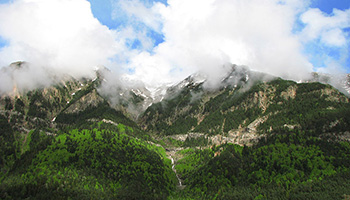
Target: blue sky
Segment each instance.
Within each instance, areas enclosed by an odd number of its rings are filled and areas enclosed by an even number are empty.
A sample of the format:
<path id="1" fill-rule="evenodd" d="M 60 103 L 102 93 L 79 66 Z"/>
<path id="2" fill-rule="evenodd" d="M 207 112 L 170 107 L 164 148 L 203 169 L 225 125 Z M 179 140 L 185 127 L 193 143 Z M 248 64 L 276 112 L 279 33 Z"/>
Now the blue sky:
<path id="1" fill-rule="evenodd" d="M 332 14 L 334 8 L 335 9 L 345 10 L 350 8 L 350 1 L 348 0 L 315 0 L 310 6 L 314 8 L 318 8 L 322 11 L 330 15 Z M 339 59 L 340 55 L 339 56 L 339 51 L 336 50 L 338 49 L 330 48 L 324 48 L 318 49 L 317 46 L 313 48 L 311 44 L 310 46 L 312 47 L 306 47 L 306 51 L 310 51 L 311 52 L 313 56 L 312 56 L 310 61 L 314 64 L 318 66 L 323 65 L 322 58 L 319 57 L 320 53 L 319 51 L 324 51 L 331 56 Z M 350 71 L 350 57 L 349 55 L 347 59 L 344 63 L 344 65 L 348 74 Z M 347 28 L 343 30 L 348 33 L 348 37 L 350 34 L 350 28 Z M 350 45 L 348 45 L 348 51 L 350 55 Z"/>
<path id="2" fill-rule="evenodd" d="M 34 0 L 30 2 L 22 0 L 0 0 L 0 65 L 4 66 L 9 63 L 19 60 L 28 60 L 34 63 L 49 62 L 51 68 L 71 70 L 71 62 L 78 66 L 74 73 L 92 68 L 83 65 L 105 65 L 113 70 L 127 73 L 142 81 L 150 83 L 161 83 L 175 81 L 201 69 L 212 76 L 217 76 L 217 66 L 228 63 L 247 65 L 253 69 L 274 74 L 278 76 L 296 77 L 309 71 L 332 72 L 350 72 L 350 0 L 268 0 L 263 2 L 258 0 L 107 0 Z M 29 11 L 34 15 L 25 15 Z"/>
<path id="3" fill-rule="evenodd" d="M 111 29 L 116 29 L 121 28 L 128 24 L 130 22 L 122 9 L 118 9 L 118 1 L 108 0 L 88 0 L 91 4 L 91 9 L 93 14 L 102 24 L 107 26 Z M 146 27 L 142 27 L 147 29 L 147 37 L 148 36 L 153 39 L 154 45 L 155 46 L 156 46 L 164 41 L 163 37 L 165 37 L 163 35 L 151 29 L 148 29 Z M 165 0 L 143 0 L 140 2 L 142 2 L 148 7 L 152 6 L 153 4 L 158 2 L 167 5 L 167 1 Z M 137 39 L 136 39 L 132 41 L 129 40 L 126 44 L 132 48 L 140 48 L 141 45 L 139 40 Z M 113 12 L 119 12 L 119 11 L 123 13 L 118 16 L 118 18 L 114 17 L 113 16 Z"/>
<path id="4" fill-rule="evenodd" d="M 341 10 L 348 9 L 349 9 L 350 5 L 350 2 L 347 0 L 314 0 L 311 5 L 311 7 L 318 8 L 322 11 L 327 13 L 330 14 L 331 14 L 334 8 L 341 9 Z"/>

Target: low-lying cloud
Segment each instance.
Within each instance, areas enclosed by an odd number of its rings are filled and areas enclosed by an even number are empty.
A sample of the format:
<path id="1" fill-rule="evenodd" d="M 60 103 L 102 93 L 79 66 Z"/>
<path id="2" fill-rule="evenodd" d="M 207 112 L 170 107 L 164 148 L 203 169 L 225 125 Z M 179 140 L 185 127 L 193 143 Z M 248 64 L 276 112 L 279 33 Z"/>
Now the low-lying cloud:
<path id="1" fill-rule="evenodd" d="M 167 80 L 169 81 L 180 80 L 189 74 L 199 71 L 207 75 L 214 83 L 228 69 L 224 67 L 226 63 L 231 63 L 248 66 L 255 70 L 290 79 L 299 80 L 307 78 L 312 71 L 330 72 L 334 73 L 345 72 L 347 67 L 348 52 L 350 41 L 349 33 L 344 30 L 349 27 L 350 9 L 343 11 L 335 9 L 332 15 L 328 15 L 317 9 L 309 8 L 310 1 L 294 0 L 279 1 L 275 0 L 250 0 L 246 1 L 238 0 L 169 0 L 167 6 L 159 6 L 157 2 L 152 10 L 161 14 L 163 23 L 162 33 L 164 34 L 164 42 L 155 47 L 151 53 L 142 51 L 130 59 L 128 65 L 134 69 L 133 77 L 143 80 L 147 83 L 163 83 Z M 331 55 L 331 52 L 337 52 L 337 55 Z M 316 64 L 315 59 L 321 60 Z"/>
<path id="2" fill-rule="evenodd" d="M 116 40 L 118 33 L 101 24 L 92 14 L 89 3 L 84 0 L 49 0 L 16 0 L 11 3 L 0 5 L 0 33 L 1 37 L 7 40 L 9 44 L 0 50 L 0 66 L 6 66 L 15 61 L 25 61 L 32 66 L 33 72 L 25 72 L 26 76 L 21 77 L 29 82 L 48 82 L 49 73 L 37 74 L 36 71 L 45 69 L 51 73 L 62 74 L 68 74 L 75 77 L 92 76 L 94 67 L 100 64 L 108 66 L 110 62 L 109 58 L 113 57 L 123 50 L 123 45 L 120 45 L 120 41 Z M 12 85 L 3 79 L 1 81 L 1 85 Z M 7 74 L 1 74 L 2 78 Z"/>
<path id="3" fill-rule="evenodd" d="M 0 55 L 1 59 L 0 62 L 3 67 L 14 61 L 23 60 L 33 64 L 47 67 L 74 75 L 85 75 L 98 64 L 108 64 L 108 58 L 117 54 L 122 50 L 116 39 L 116 34 L 105 26 L 101 25 L 97 19 L 92 15 L 89 3 L 83 0 L 77 0 L 73 1 L 69 0 L 17 0 L 8 4 L 0 5 L 0 35 L 9 41 L 9 45 L 0 50 Z"/>
<path id="4" fill-rule="evenodd" d="M 349 57 L 349 46 L 350 10 L 333 10 L 333 14 L 328 15 L 316 8 L 309 8 L 311 1 L 305 0 L 168 0 L 167 4 L 157 1 L 132 0 L 128 1 L 112 0 L 114 10 L 110 16 L 121 25 L 114 29 L 103 25 L 93 16 L 89 2 L 85 0 L 15 0 L 5 4 L 0 4 L 0 35 L 8 44 L 0 49 L 0 67 L 22 59 L 33 65 L 33 69 L 45 69 L 51 73 L 68 74 L 75 77 L 92 76 L 95 66 L 103 65 L 117 72 L 116 79 L 123 75 L 132 80 L 142 81 L 149 87 L 178 82 L 187 76 L 198 71 L 215 80 L 228 69 L 224 66 L 228 63 L 248 66 L 252 69 L 274 75 L 297 80 L 305 78 L 312 71 L 335 72 L 343 72 L 347 70 L 347 61 Z M 11 77 L 1 71 L 1 90 L 8 90 L 11 86 Z M 47 84 L 45 72 L 40 78 L 33 73 L 27 73 L 26 79 L 43 84 Z M 161 43 L 154 40 L 151 32 L 162 36 Z"/>

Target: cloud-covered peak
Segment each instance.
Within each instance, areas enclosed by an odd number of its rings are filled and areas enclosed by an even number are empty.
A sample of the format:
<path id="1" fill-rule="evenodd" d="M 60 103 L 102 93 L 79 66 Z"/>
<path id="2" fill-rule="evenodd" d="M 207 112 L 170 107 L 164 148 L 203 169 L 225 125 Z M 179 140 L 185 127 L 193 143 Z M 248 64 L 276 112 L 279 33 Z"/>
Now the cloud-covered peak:
<path id="1" fill-rule="evenodd" d="M 350 7 L 345 9 L 333 9 L 332 13 L 325 13 L 317 8 L 311 8 L 312 0 L 151 0 L 106 0 L 102 1 L 90 0 L 14 0 L 0 5 L 0 65 L 4 66 L 19 60 L 24 60 L 37 67 L 43 67 L 58 73 L 67 73 L 73 76 L 90 76 L 95 66 L 103 65 L 115 72 L 117 78 L 125 74 L 132 80 L 144 82 L 148 86 L 156 86 L 177 82 L 197 71 L 215 79 L 228 70 L 224 66 L 228 63 L 247 66 L 254 70 L 297 80 L 304 78 L 312 71 L 335 72 L 349 71 L 350 17 Z M 99 20 L 98 12 L 93 12 L 91 6 L 96 7 L 99 3 L 108 3 L 108 14 L 103 14 L 103 25 Z M 34 78 L 28 75 L 28 79 Z"/>
<path id="2" fill-rule="evenodd" d="M 36 65 L 48 67 L 53 70 L 62 71 L 75 75 L 87 75 L 97 64 L 108 64 L 108 58 L 117 54 L 120 49 L 118 43 L 115 39 L 115 33 L 99 23 L 99 21 L 92 15 L 89 2 L 82 0 L 52 0 L 48 1 L 44 0 L 17 0 L 7 4 L 0 5 L 0 35 L 4 38 L 8 40 L 9 44 L 1 49 L 0 54 L 0 63 L 2 67 L 16 60 L 24 60 Z"/>

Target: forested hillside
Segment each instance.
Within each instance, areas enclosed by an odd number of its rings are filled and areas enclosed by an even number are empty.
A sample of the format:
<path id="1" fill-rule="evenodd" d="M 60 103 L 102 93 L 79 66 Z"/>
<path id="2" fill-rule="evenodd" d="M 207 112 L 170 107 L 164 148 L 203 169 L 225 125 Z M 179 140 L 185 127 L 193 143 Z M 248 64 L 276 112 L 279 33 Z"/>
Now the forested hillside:
<path id="1" fill-rule="evenodd" d="M 9 171 L 2 171 L 2 179 L 0 188 L 1 199 L 24 199 L 28 198 L 35 199 L 165 199 L 174 188 L 176 184 L 176 178 L 171 169 L 170 160 L 165 157 L 165 150 L 129 136 L 124 133 L 133 132 L 132 128 L 119 124 L 116 132 L 101 128 L 74 130 L 54 136 L 48 136 L 39 131 L 31 132 L 27 139 L 29 141 L 25 149 L 21 149 L 21 153 L 16 154 L 17 158 L 14 162 Z"/>
<path id="2" fill-rule="evenodd" d="M 148 133 L 141 131 L 135 122 L 124 115 L 124 111 L 116 110 L 105 97 L 99 94 L 97 90 L 101 83 L 101 77 L 91 80 L 77 80 L 71 79 L 48 88 L 43 88 L 23 93 L 17 93 L 1 97 L 0 126 L 1 158 L 0 163 L 1 171 L 0 199 L 7 199 L 106 199 L 163 199 L 167 197 L 176 185 L 176 177 L 171 168 L 171 160 L 166 157 L 164 148 L 154 146 Z"/>
<path id="3" fill-rule="evenodd" d="M 345 199 L 349 193 L 350 183 L 350 175 L 349 171 L 350 163 L 350 147 L 349 142 L 337 142 L 333 140 L 325 140 L 311 136 L 304 132 L 292 132 L 288 133 L 271 136 L 259 141 L 256 145 L 250 147 L 231 144 L 225 144 L 218 146 L 214 146 L 204 150 L 185 150 L 178 152 L 183 158 L 177 161 L 176 170 L 180 173 L 186 187 L 179 195 L 181 198 L 202 199 L 333 199 Z"/>

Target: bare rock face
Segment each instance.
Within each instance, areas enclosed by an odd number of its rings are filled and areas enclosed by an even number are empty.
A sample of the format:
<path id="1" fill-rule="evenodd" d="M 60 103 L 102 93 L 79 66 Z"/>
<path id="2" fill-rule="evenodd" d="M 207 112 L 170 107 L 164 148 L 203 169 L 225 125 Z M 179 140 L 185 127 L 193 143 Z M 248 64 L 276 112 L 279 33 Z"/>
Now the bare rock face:
<path id="1" fill-rule="evenodd" d="M 285 91 L 281 92 L 281 96 L 285 99 L 287 100 L 290 99 L 294 99 L 296 97 L 297 87 L 295 86 L 291 86 Z"/>
<path id="2" fill-rule="evenodd" d="M 67 113 L 77 113 L 86 109 L 89 107 L 95 107 L 99 105 L 100 103 L 104 101 L 104 99 L 98 94 L 96 90 L 93 90 L 93 91 L 83 96 L 75 102 L 68 107 L 64 112 Z"/>

